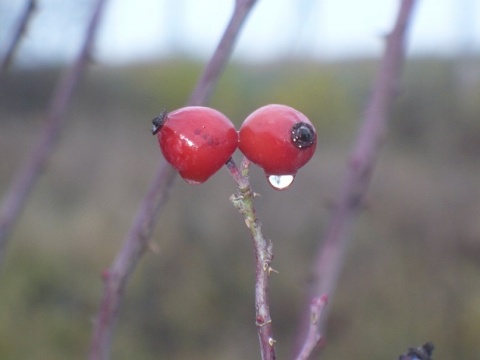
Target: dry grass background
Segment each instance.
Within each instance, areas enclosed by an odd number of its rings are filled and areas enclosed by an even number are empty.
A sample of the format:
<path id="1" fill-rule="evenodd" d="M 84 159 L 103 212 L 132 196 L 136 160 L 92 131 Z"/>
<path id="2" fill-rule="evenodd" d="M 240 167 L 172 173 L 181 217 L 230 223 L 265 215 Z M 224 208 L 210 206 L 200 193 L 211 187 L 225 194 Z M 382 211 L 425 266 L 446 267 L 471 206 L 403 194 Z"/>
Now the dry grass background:
<path id="1" fill-rule="evenodd" d="M 403 87 L 363 214 L 361 214 L 337 294 L 334 298 L 324 358 L 388 359 L 397 357 L 406 347 L 432 339 L 438 358 L 473 359 L 480 351 L 477 339 L 480 322 L 480 82 L 471 76 L 469 82 L 461 82 L 459 62 L 442 59 L 414 59 L 407 65 Z M 80 359 L 86 356 L 92 320 L 101 295 L 100 272 L 111 264 L 160 157 L 155 138 L 149 134 L 150 120 L 162 108 L 175 109 L 186 101 L 202 65 L 182 58 L 158 63 L 111 69 L 97 65 L 89 71 L 71 108 L 62 139 L 15 230 L 0 281 L 0 359 Z M 113 359 L 258 359 L 257 341 L 253 321 L 253 258 L 250 240 L 240 216 L 227 199 L 236 189 L 225 168 L 201 186 L 191 186 L 178 179 L 153 237 L 161 251 L 145 256 L 130 283 L 113 346 Z M 376 65 L 372 59 L 340 63 L 322 64 L 291 61 L 267 65 L 231 64 L 211 104 L 229 116 L 238 127 L 249 112 L 266 103 L 286 103 L 306 113 L 319 129 L 319 147 L 312 161 L 299 173 L 291 189 L 280 193 L 268 187 L 260 170 L 253 169 L 252 185 L 261 196 L 256 202 L 266 235 L 274 241 L 274 267 L 281 272 L 271 279 L 272 311 L 280 358 L 288 358 L 310 266 L 341 177 Z M 0 190 L 4 192 L 18 162 L 24 158 L 42 122 L 43 112 L 59 69 L 12 73 L 0 89 L 1 128 L 0 135 Z"/>

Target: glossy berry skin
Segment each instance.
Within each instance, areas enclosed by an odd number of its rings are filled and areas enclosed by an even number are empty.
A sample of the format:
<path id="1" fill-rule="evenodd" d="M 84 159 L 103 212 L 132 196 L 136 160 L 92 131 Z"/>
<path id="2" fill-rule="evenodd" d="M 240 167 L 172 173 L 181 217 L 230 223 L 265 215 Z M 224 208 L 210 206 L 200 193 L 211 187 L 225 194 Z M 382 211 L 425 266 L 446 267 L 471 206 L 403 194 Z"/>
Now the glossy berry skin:
<path id="1" fill-rule="evenodd" d="M 182 178 L 191 184 L 199 184 L 204 182 L 214 174 L 230 159 L 238 144 L 238 134 L 230 120 L 222 113 L 212 108 L 196 106 L 182 108 L 168 113 L 164 112 L 158 117 L 153 120 L 153 134 L 157 134 L 160 147 L 164 157 L 179 173 Z"/>
<path id="2" fill-rule="evenodd" d="M 305 115 L 295 109 L 285 105 L 269 104 L 256 110 L 246 118 L 239 131 L 239 149 L 252 162 L 263 168 L 267 176 L 272 175 L 295 175 L 298 169 L 305 165 L 311 158 L 315 151 L 317 140 L 317 133 L 310 121 Z"/>

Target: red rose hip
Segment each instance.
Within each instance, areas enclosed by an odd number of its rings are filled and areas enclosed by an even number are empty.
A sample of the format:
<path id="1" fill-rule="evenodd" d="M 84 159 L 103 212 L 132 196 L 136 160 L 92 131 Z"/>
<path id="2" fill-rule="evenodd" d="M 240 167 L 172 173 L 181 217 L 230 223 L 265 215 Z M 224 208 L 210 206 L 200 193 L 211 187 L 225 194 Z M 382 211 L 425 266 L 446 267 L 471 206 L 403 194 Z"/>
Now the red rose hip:
<path id="1" fill-rule="evenodd" d="M 248 116 L 242 125 L 239 132 L 239 148 L 250 161 L 263 168 L 270 184 L 277 190 L 286 189 L 293 181 L 298 169 L 305 165 L 311 158 L 315 151 L 317 140 L 317 133 L 309 119 L 302 113 L 286 105 L 271 104 L 258 109 Z"/>
<path id="2" fill-rule="evenodd" d="M 182 178 L 192 184 L 199 184 L 204 182 L 220 169 L 230 158 L 237 147 L 238 141 L 238 134 L 230 120 L 222 113 L 212 108 L 196 106 L 182 108 L 169 113 L 164 112 L 154 119 L 152 133 L 157 134 L 160 147 L 164 157 L 179 173 Z"/>

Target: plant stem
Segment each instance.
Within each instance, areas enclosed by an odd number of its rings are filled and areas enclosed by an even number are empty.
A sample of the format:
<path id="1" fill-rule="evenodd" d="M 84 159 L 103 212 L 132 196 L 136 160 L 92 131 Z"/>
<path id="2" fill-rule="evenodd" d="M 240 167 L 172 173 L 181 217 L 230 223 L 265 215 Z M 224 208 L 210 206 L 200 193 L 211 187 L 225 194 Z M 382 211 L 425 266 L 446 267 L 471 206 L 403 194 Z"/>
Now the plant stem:
<path id="1" fill-rule="evenodd" d="M 153 226 L 159 212 L 168 199 L 168 194 L 176 174 L 167 163 L 163 162 L 154 178 L 144 199 L 139 208 L 135 219 L 122 248 L 111 267 L 103 273 L 104 285 L 104 291 L 102 300 L 95 320 L 94 331 L 92 336 L 89 359 L 109 359 L 110 345 L 113 335 L 113 330 L 118 318 L 121 303 L 128 278 L 133 272 L 136 266 L 147 247 Z"/>
<path id="2" fill-rule="evenodd" d="M 351 237 L 350 231 L 360 209 L 371 178 L 372 171 L 376 163 L 380 146 L 384 136 L 390 108 L 397 94 L 403 62 L 405 57 L 405 39 L 408 23 L 416 0 L 402 0 L 395 24 L 392 31 L 386 38 L 386 49 L 375 80 L 372 96 L 367 106 L 362 125 L 359 130 L 356 143 L 351 154 L 341 190 L 330 217 L 322 245 L 319 249 L 313 270 L 315 278 L 310 290 L 310 299 L 326 294 L 331 298 L 335 290 L 342 267 L 347 245 Z M 327 317 L 325 311 L 318 323 L 317 330 L 319 335 L 323 333 Z M 300 337 L 304 339 L 304 335 L 307 321 L 305 319 L 302 328 L 303 332 Z"/>
<path id="3" fill-rule="evenodd" d="M 329 298 L 325 295 L 318 298 L 313 298 L 310 307 L 310 320 L 308 332 L 305 342 L 299 354 L 296 358 L 296 360 L 306 360 L 315 349 L 316 348 L 321 345 L 322 339 L 323 339 L 321 335 L 317 330 L 319 321 L 321 317 L 323 310 Z"/>
<path id="4" fill-rule="evenodd" d="M 23 12 L 20 17 L 17 26 L 16 30 L 13 35 L 10 43 L 0 64 L 0 77 L 4 76 L 10 66 L 21 39 L 25 33 L 29 22 L 36 8 L 36 0 L 28 0 Z"/>
<path id="5" fill-rule="evenodd" d="M 256 214 L 254 203 L 255 194 L 252 189 L 249 183 L 248 176 L 249 163 L 246 159 L 242 163 L 242 170 L 238 169 L 234 161 L 231 159 L 227 162 L 227 166 L 237 184 L 238 193 L 231 196 L 231 200 L 234 205 L 243 216 L 247 227 L 250 231 L 254 246 L 255 262 L 255 306 L 256 310 L 255 321 L 260 344 L 261 354 L 263 360 L 271 360 L 275 359 L 274 341 L 269 305 L 269 276 L 272 271 L 271 263 L 273 259 L 272 244 L 270 240 L 266 240 L 262 232 L 262 225 Z"/>
<path id="6" fill-rule="evenodd" d="M 207 103 L 211 97 L 214 89 L 218 81 L 219 74 L 223 73 L 228 59 L 233 51 L 234 46 L 239 33 L 247 17 L 257 0 L 236 0 L 233 15 L 230 20 L 218 45 L 216 50 L 211 59 L 205 68 L 203 73 L 197 85 L 193 91 L 189 101 L 189 105 L 203 105 Z"/>
<path id="7" fill-rule="evenodd" d="M 0 211 L 0 268 L 5 256 L 8 237 L 15 223 L 22 211 L 36 181 L 45 167 L 49 156 L 54 149 L 62 128 L 65 113 L 90 58 L 90 53 L 104 6 L 105 0 L 97 0 L 92 15 L 81 50 L 72 67 L 65 73 L 57 84 L 49 105 L 44 125 L 33 149 L 15 173 L 1 204 Z"/>
<path id="8" fill-rule="evenodd" d="M 137 211 L 137 214 L 130 230 L 126 236 L 122 247 L 119 251 L 112 265 L 104 278 L 104 291 L 95 321 L 89 355 L 90 360 L 108 359 L 115 326 L 119 313 L 127 282 L 148 245 L 148 241 L 159 216 L 161 210 L 166 202 L 176 174 L 175 170 L 165 163 L 161 164 Z M 235 41 L 248 14 L 256 1 L 250 0 L 237 0 L 232 16 L 219 44 L 206 67 L 189 101 L 189 105 L 206 105 L 210 98 L 214 87 L 217 83 L 231 55 Z"/>

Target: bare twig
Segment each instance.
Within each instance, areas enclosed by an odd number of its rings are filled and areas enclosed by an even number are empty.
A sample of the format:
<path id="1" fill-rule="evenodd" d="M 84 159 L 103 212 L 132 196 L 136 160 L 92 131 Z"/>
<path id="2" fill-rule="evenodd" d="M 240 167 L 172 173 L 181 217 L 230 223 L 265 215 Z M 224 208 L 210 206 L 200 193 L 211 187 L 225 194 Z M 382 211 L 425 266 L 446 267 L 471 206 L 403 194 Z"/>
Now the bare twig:
<path id="1" fill-rule="evenodd" d="M 90 57 L 90 53 L 104 5 L 105 0 L 97 0 L 92 15 L 81 50 L 74 64 L 62 77 L 56 87 L 48 108 L 45 122 L 38 139 L 33 149 L 14 175 L 9 188 L 3 199 L 0 210 L 0 265 L 5 255 L 8 236 L 25 205 L 27 199 L 32 190 L 36 180 L 46 165 L 48 157 L 54 148 L 62 127 L 64 114 L 76 88 L 83 74 Z"/>
<path id="2" fill-rule="evenodd" d="M 405 55 L 405 34 L 415 1 L 411 0 L 402 0 L 397 19 L 392 31 L 386 38 L 386 49 L 374 85 L 372 96 L 367 106 L 363 122 L 350 158 L 344 179 L 344 183 L 330 217 L 322 245 L 318 252 L 314 268 L 315 279 L 311 287 L 310 298 L 318 297 L 322 294 L 327 294 L 331 298 L 335 290 L 340 272 L 342 268 L 347 244 L 350 238 L 349 232 L 363 201 L 379 151 L 386 127 L 389 110 L 397 94 L 402 67 Z M 317 331 L 322 335 L 327 317 L 324 313 L 318 324 Z"/>
<path id="3" fill-rule="evenodd" d="M 22 37 L 25 33 L 29 22 L 36 8 L 36 0 L 28 0 L 23 12 L 20 17 L 17 26 L 13 35 L 3 58 L 0 64 L 0 77 L 4 75 L 7 71 L 13 59 L 14 55 Z"/>
<path id="4" fill-rule="evenodd" d="M 164 162 L 159 168 L 146 194 L 138 208 L 136 217 L 132 226 L 125 239 L 124 243 L 112 265 L 104 278 L 104 291 L 100 306 L 95 320 L 89 355 L 90 360 L 108 359 L 115 325 L 117 320 L 127 281 L 134 270 L 146 248 L 152 231 L 162 207 L 168 198 L 169 190 L 177 173 Z M 189 102 L 190 105 L 205 105 L 209 100 L 214 87 L 217 82 L 231 55 L 235 41 L 248 14 L 255 4 L 255 0 L 237 0 L 234 11 L 220 42 L 198 83 Z"/>
<path id="5" fill-rule="evenodd" d="M 110 269 L 105 271 L 103 275 L 104 281 L 104 293 L 95 322 L 95 326 L 90 349 L 90 359 L 107 359 L 109 355 L 110 345 L 124 292 L 127 280 L 146 249 L 151 232 L 160 210 L 168 198 L 168 194 L 176 174 L 167 163 L 163 161 L 146 194 L 144 199 L 139 208 L 135 219 L 122 248 Z"/>
<path id="6" fill-rule="evenodd" d="M 272 323 L 269 306 L 269 288 L 268 281 L 270 273 L 274 272 L 271 266 L 273 258 L 272 243 L 264 238 L 262 231 L 262 225 L 256 214 L 254 203 L 255 194 L 250 186 L 248 178 L 249 162 L 245 157 L 240 171 L 232 159 L 227 162 L 227 166 L 237 184 L 238 193 L 231 196 L 231 200 L 234 205 L 244 217 L 246 225 L 250 231 L 254 246 L 256 275 L 255 278 L 255 300 L 256 314 L 255 321 L 260 344 L 261 354 L 263 360 L 271 360 L 275 359 L 275 351 L 274 347 L 275 341 L 273 336 Z"/>
<path id="7" fill-rule="evenodd" d="M 189 101 L 189 105 L 199 105 L 206 104 L 209 100 L 213 92 L 215 86 L 218 80 L 218 76 L 222 73 L 227 63 L 224 54 L 228 54 L 230 56 L 233 50 L 237 36 L 244 22 L 257 0 L 236 0 L 235 5 L 234 14 L 231 19 L 218 46 L 209 63 L 206 67 L 197 85 L 193 91 Z"/>
<path id="8" fill-rule="evenodd" d="M 310 307 L 310 322 L 308 331 L 305 342 L 299 354 L 296 358 L 296 360 L 306 360 L 314 350 L 316 348 L 321 344 L 322 340 L 322 336 L 317 330 L 319 321 L 321 317 L 323 309 L 327 303 L 328 299 L 327 295 L 324 295 L 318 298 L 316 296 L 312 301 Z"/>

